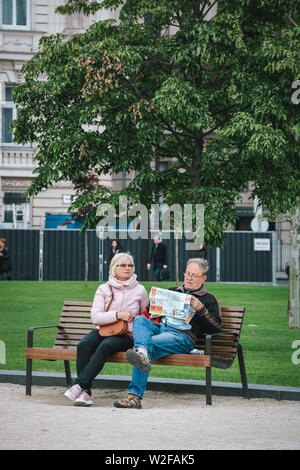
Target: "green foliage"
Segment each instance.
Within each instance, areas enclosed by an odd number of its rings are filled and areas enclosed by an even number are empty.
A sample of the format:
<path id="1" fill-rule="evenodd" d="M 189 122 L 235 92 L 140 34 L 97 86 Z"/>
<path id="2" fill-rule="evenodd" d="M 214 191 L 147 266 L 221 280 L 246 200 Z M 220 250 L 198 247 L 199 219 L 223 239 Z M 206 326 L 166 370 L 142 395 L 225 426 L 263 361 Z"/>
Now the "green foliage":
<path id="1" fill-rule="evenodd" d="M 120 24 L 110 20 L 94 22 L 85 33 L 75 35 L 67 40 L 61 35 L 42 38 L 39 51 L 23 68 L 25 83 L 15 89 L 14 99 L 19 108 L 18 118 L 13 127 L 17 143 L 36 142 L 38 147 L 36 177 L 29 192 L 34 194 L 54 182 L 66 179 L 71 180 L 91 169 L 99 175 L 124 171 L 137 175 L 123 192 L 133 201 L 139 201 L 150 207 L 162 193 L 167 203 L 197 203 L 205 205 L 205 244 L 213 246 L 222 244 L 222 229 L 235 221 L 235 203 L 241 190 L 248 181 L 253 181 L 253 195 L 273 213 L 285 212 L 292 208 L 300 192 L 299 142 L 291 131 L 299 124 L 299 107 L 292 103 L 292 83 L 300 77 L 299 34 L 294 21 L 299 11 L 300 0 L 273 1 L 269 0 L 223 0 L 211 20 L 206 15 L 214 10 L 216 1 L 197 2 L 190 0 L 145 0 L 133 1 L 105 0 L 99 3 L 85 0 L 70 0 L 57 11 L 67 14 L 78 12 L 92 14 L 100 8 L 120 8 Z M 168 168 L 162 172 L 154 171 L 150 164 L 169 158 Z M 95 188 L 95 200 L 116 201 L 115 196 L 108 191 L 99 198 Z M 94 214 L 90 224 L 98 223 Z"/>

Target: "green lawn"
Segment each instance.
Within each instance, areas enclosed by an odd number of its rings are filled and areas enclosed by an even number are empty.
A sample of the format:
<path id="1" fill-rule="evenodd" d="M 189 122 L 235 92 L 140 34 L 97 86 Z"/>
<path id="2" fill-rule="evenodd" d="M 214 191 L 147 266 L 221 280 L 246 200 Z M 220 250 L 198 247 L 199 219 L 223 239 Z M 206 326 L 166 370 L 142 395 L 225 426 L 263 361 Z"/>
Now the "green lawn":
<path id="1" fill-rule="evenodd" d="M 288 286 L 233 285 L 229 284 L 207 284 L 208 290 L 216 295 L 223 306 L 246 306 L 246 313 L 242 333 L 241 343 L 244 350 L 246 369 L 249 383 L 300 387 L 300 365 L 292 364 L 292 342 L 300 339 L 300 329 L 288 329 L 287 314 Z M 25 350 L 28 327 L 54 324 L 58 323 L 63 300 L 92 300 L 98 283 L 91 281 L 86 289 L 83 282 L 34 282 L 12 281 L 0 283 L 0 340 L 6 344 L 6 364 L 0 364 L 0 368 L 11 370 L 25 370 Z M 154 366 L 151 372 L 151 376 L 193 379 L 204 379 L 204 370 L 190 367 L 174 367 Z M 213 380 L 219 381 L 240 382 L 237 359 L 232 368 L 225 371 L 213 368 Z M 35 346 L 52 346 L 56 329 L 35 331 Z M 64 371 L 63 363 L 34 360 L 33 371 Z M 131 375 L 132 366 L 125 364 L 106 364 L 103 374 Z M 161 283 L 160 287 L 168 287 L 175 283 Z M 153 284 L 145 283 L 148 292 Z M 74 362 L 71 370 L 75 372 Z"/>

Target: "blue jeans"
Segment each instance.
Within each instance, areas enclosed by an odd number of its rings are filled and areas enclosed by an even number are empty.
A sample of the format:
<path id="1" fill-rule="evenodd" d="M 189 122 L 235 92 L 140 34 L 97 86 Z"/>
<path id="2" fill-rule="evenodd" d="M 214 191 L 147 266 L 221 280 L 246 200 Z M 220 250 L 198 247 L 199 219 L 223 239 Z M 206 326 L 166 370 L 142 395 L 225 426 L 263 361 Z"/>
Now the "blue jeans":
<path id="1" fill-rule="evenodd" d="M 160 358 L 172 353 L 189 353 L 193 348 L 193 344 L 186 334 L 181 331 L 169 326 L 162 324 L 159 327 L 145 317 L 141 316 L 137 316 L 134 321 L 133 326 L 134 348 L 143 347 L 148 351 L 149 360 Z M 134 366 L 132 378 L 128 391 L 142 399 L 146 388 L 149 372 L 143 372 Z"/>
<path id="2" fill-rule="evenodd" d="M 162 269 L 161 267 L 157 267 L 154 269 L 154 273 L 155 281 L 159 281 L 161 280 L 160 278 L 160 274 Z"/>

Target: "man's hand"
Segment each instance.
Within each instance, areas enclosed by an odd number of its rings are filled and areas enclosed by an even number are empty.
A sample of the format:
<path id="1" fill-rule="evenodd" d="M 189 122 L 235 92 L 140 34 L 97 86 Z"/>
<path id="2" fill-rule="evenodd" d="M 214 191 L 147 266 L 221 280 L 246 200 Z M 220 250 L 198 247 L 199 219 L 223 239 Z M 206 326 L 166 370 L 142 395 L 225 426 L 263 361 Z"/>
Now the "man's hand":
<path id="1" fill-rule="evenodd" d="M 192 296 L 191 299 L 190 304 L 193 309 L 197 311 L 201 310 L 204 306 L 204 304 L 198 299 L 194 296 Z"/>

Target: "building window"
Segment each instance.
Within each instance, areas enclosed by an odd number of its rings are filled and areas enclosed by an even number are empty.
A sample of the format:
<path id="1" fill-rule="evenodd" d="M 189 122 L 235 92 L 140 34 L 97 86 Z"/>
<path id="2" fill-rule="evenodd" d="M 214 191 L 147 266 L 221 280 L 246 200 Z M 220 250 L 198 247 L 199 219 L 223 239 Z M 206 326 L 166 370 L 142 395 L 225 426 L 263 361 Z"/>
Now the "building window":
<path id="1" fill-rule="evenodd" d="M 29 206 L 30 198 L 27 196 L 25 191 L 4 191 L 3 196 L 3 202 L 2 206 L 3 212 L 3 222 L 8 224 L 12 224 L 13 228 L 29 228 Z"/>
<path id="2" fill-rule="evenodd" d="M 29 0 L 2 0 L 2 19 L 1 23 L 3 28 L 12 29 L 29 29 Z"/>
<path id="3" fill-rule="evenodd" d="M 3 107 L 2 110 L 2 142 L 5 143 L 12 143 L 13 139 L 12 136 L 12 132 L 8 130 L 13 119 L 13 108 Z"/>
<path id="4" fill-rule="evenodd" d="M 2 116 L 2 143 L 6 145 L 10 145 L 19 146 L 13 142 L 13 134 L 10 130 L 10 126 L 13 120 L 17 119 L 17 110 L 12 97 L 12 93 L 14 86 L 12 85 L 4 85 L 4 99 L 2 102 L 1 110 Z"/>
<path id="5" fill-rule="evenodd" d="M 157 171 L 165 171 L 168 167 L 168 162 L 164 161 L 156 161 L 156 163 L 155 167 Z"/>

